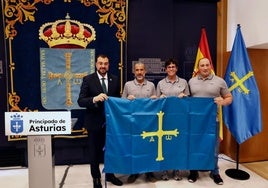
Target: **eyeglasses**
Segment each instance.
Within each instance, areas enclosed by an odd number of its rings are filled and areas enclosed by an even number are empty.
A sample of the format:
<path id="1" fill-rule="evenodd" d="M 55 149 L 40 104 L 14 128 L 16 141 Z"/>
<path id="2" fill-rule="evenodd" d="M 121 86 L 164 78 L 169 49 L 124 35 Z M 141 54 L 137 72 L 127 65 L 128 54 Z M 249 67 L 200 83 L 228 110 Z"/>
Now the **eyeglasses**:
<path id="1" fill-rule="evenodd" d="M 175 66 L 167 66 L 167 69 L 175 69 L 177 67 Z"/>

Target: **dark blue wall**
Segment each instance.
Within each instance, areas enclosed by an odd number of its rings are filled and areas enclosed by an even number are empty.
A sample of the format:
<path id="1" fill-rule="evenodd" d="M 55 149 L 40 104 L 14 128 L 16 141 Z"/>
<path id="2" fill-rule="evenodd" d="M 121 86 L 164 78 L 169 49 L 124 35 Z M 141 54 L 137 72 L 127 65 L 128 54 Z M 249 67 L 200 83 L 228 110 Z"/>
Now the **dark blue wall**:
<path id="1" fill-rule="evenodd" d="M 126 80 L 130 80 L 134 78 L 131 72 L 131 62 L 140 58 L 148 57 L 149 58 L 161 58 L 161 60 L 165 60 L 169 58 L 175 58 L 179 63 L 179 71 L 178 75 L 188 80 L 191 77 L 200 37 L 202 27 L 206 27 L 207 36 L 213 61 L 214 63 L 216 60 L 216 44 L 217 22 L 217 1 L 208 0 L 206 1 L 190 0 L 186 1 L 180 0 L 130 0 L 129 5 L 128 38 L 127 43 L 127 71 Z"/>

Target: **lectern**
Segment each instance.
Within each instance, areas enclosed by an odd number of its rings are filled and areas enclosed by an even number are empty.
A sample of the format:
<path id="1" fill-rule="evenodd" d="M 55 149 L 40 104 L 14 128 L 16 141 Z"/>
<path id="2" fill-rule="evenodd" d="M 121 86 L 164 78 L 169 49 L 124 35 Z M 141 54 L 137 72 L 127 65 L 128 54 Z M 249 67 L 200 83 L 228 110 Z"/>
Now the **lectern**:
<path id="1" fill-rule="evenodd" d="M 52 135 L 65 134 L 71 134 L 71 115 L 70 111 L 55 111 L 51 112 L 45 111 L 47 112 L 5 112 L 5 135 L 27 135 L 28 162 L 28 166 L 29 188 L 55 188 L 55 179 L 54 158 L 52 150 Z"/>

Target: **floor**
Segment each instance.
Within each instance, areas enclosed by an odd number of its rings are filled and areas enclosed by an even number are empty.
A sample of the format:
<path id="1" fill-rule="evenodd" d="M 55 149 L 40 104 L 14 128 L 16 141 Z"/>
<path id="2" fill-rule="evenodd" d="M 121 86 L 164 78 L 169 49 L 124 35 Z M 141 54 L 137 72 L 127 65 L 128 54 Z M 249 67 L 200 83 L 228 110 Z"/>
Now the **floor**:
<path id="1" fill-rule="evenodd" d="M 149 188 L 172 188 L 176 187 L 191 188 L 199 188 L 204 187 L 211 188 L 215 187 L 228 188 L 268 188 L 268 181 L 242 165 L 239 165 L 239 170 L 246 172 L 251 176 L 248 180 L 238 180 L 231 178 L 225 174 L 225 170 L 230 169 L 236 169 L 236 162 L 232 160 L 224 155 L 220 154 L 219 159 L 220 173 L 224 181 L 224 185 L 216 185 L 209 177 L 209 172 L 199 172 L 199 179 L 194 183 L 189 183 L 187 180 L 188 171 L 182 171 L 184 178 L 180 181 L 176 181 L 172 179 L 165 181 L 160 180 L 155 183 L 150 183 L 145 181 L 144 176 L 139 177 L 135 183 L 131 184 L 126 184 L 127 175 L 117 175 L 124 183 L 123 187 L 130 187 Z M 89 175 L 89 165 L 85 165 L 61 166 L 55 166 L 55 179 L 56 183 L 55 188 L 92 188 L 93 186 L 91 179 Z M 19 167 L 11 167 L 7 168 L 0 168 L 0 181 L 1 187 L 6 188 L 28 188 L 28 169 Z M 112 188 L 118 187 L 107 182 L 106 186 Z M 160 173 L 155 173 L 156 177 L 160 178 Z M 102 178 L 103 187 L 105 187 L 105 183 Z"/>
<path id="2" fill-rule="evenodd" d="M 243 163 L 243 167 L 244 166 L 254 172 L 258 174 L 268 180 L 268 161 L 261 161 L 257 162 L 253 162 L 247 163 Z"/>

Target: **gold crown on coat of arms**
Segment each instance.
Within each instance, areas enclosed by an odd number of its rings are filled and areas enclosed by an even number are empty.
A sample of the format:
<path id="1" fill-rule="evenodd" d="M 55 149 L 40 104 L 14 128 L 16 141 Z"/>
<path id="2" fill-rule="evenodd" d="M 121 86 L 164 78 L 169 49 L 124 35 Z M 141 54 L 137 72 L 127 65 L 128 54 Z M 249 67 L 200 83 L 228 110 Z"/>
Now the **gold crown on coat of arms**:
<path id="1" fill-rule="evenodd" d="M 68 12 L 65 20 L 57 20 L 53 22 L 46 23 L 41 26 L 39 30 L 39 39 L 44 41 L 48 44 L 50 48 L 65 48 L 69 47 L 74 48 L 86 48 L 87 45 L 91 42 L 96 39 L 96 33 L 94 29 L 91 25 L 79 22 L 79 21 L 74 20 L 70 20 L 70 19 Z"/>

